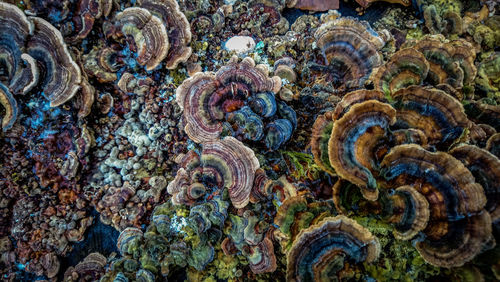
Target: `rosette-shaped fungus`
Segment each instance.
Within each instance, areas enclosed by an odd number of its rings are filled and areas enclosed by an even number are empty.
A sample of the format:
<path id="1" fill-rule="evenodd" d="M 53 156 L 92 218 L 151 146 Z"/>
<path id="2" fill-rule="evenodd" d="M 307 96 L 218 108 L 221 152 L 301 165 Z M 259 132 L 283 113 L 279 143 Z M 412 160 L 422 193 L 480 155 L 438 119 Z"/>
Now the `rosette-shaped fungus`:
<path id="1" fill-rule="evenodd" d="M 44 75 L 40 82 L 44 92 L 50 102 L 51 107 L 56 107 L 64 103 L 73 97 L 80 88 L 81 78 L 80 68 L 73 60 L 70 54 L 61 34 L 56 28 L 46 21 L 40 18 L 30 17 L 34 25 L 34 34 L 27 43 L 27 52 L 41 65 L 40 73 Z"/>
<path id="2" fill-rule="evenodd" d="M 274 150 L 290 138 L 293 130 L 296 126 L 296 116 L 294 111 L 284 103 L 276 101 L 275 94 L 281 89 L 281 80 L 277 76 L 269 77 L 266 67 L 262 65 L 255 66 L 254 60 L 248 57 L 239 63 L 237 57 L 233 57 L 230 62 L 216 73 L 208 72 L 200 72 L 183 82 L 176 91 L 176 100 L 178 104 L 184 111 L 185 131 L 192 140 L 198 143 L 203 143 L 218 139 L 223 132 L 233 136 L 255 141 L 264 139 L 268 148 Z"/>
<path id="3" fill-rule="evenodd" d="M 288 249 L 301 230 L 317 223 L 324 218 L 332 215 L 333 206 L 328 202 L 322 202 L 314 201 L 310 195 L 291 195 L 282 202 L 274 219 L 274 223 L 279 227 L 279 232 L 282 239 L 280 242 L 284 251 Z"/>
<path id="4" fill-rule="evenodd" d="M 373 68 L 380 66 L 382 63 L 382 57 L 379 51 L 385 44 L 384 40 L 365 22 L 361 22 L 353 18 L 345 17 L 323 23 L 315 32 L 316 44 L 321 51 L 324 59 L 323 65 L 318 65 L 313 67 L 325 72 L 332 77 L 334 84 L 344 84 L 348 88 L 354 88 L 361 87 L 369 77 Z"/>
<path id="5" fill-rule="evenodd" d="M 113 4 L 112 0 L 79 0 L 75 11 L 70 29 L 72 29 L 74 34 L 71 38 L 72 41 L 85 39 L 92 29 L 95 21 L 102 17 L 106 17 L 110 14 Z"/>
<path id="6" fill-rule="evenodd" d="M 483 209 L 486 203 L 486 199 L 483 189 L 480 184 L 476 183 L 473 175 L 461 162 L 445 152 L 432 153 L 417 145 L 411 144 L 396 146 L 386 155 L 381 164 L 381 174 L 385 179 L 385 187 L 394 189 L 403 185 L 409 185 L 425 197 L 430 207 L 429 223 L 423 231 L 426 236 L 423 242 L 417 242 L 417 250 L 426 261 L 434 265 L 442 267 L 457 267 L 474 258 L 492 238 L 491 219 L 489 213 Z"/>
<path id="7" fill-rule="evenodd" d="M 388 142 L 388 127 L 396 122 L 396 111 L 388 104 L 373 100 L 371 100 L 351 106 L 347 113 L 334 122 L 331 135 L 328 145 L 329 162 L 339 176 L 361 187 L 364 198 L 371 200 L 376 200 L 378 196 L 377 183 L 373 174 L 378 168 L 378 163 L 387 151 L 386 145 Z"/>
<path id="8" fill-rule="evenodd" d="M 427 227 L 430 213 L 429 204 L 426 198 L 411 186 L 401 186 L 396 189 L 393 195 L 389 196 L 389 214 L 391 215 L 388 221 L 395 224 L 394 236 L 398 239 L 403 240 L 408 240 L 412 238 Z"/>
<path id="9" fill-rule="evenodd" d="M 108 27 L 106 33 L 109 37 L 113 36 L 117 38 L 123 37 L 132 39 L 133 43 L 130 48 L 137 53 L 137 62 L 141 65 L 146 65 L 146 70 L 153 70 L 160 64 L 167 55 L 169 48 L 169 39 L 164 22 L 159 18 L 151 14 L 147 9 L 136 7 L 131 7 L 115 15 L 113 25 Z"/>
<path id="10" fill-rule="evenodd" d="M 471 122 L 467 119 L 462 104 L 457 100 L 445 92 L 434 88 L 426 88 L 419 86 L 411 86 L 393 93 L 394 107 L 397 111 L 397 118 L 396 127 L 418 129 L 424 132 L 430 145 L 444 146 L 449 145 L 459 138 L 463 132 L 471 126 Z"/>
<path id="11" fill-rule="evenodd" d="M 4 70 L 0 76 L 0 80 L 9 90 L 13 94 L 25 94 L 34 87 L 38 80 L 38 70 L 36 63 L 32 57 L 24 53 L 24 46 L 28 37 L 33 34 L 33 23 L 26 17 L 22 11 L 15 6 L 5 3 L 0 3 L 0 24 L 1 28 L 0 41 L 0 61 Z"/>
<path id="12" fill-rule="evenodd" d="M 143 232 L 141 229 L 134 227 L 129 227 L 121 231 L 121 232 L 117 240 L 117 247 L 121 254 L 124 255 L 129 254 L 133 254 L 134 252 L 134 248 L 137 248 L 139 244 L 139 241 L 143 239 Z"/>
<path id="13" fill-rule="evenodd" d="M 448 41 L 441 35 L 435 36 L 427 36 L 420 40 L 415 44 L 414 48 L 424 54 L 429 64 L 428 78 L 430 78 L 434 84 L 446 83 L 456 88 L 461 88 L 465 85 L 468 85 L 475 79 L 477 71 L 474 62 L 476 55 L 475 50 L 471 44 L 462 39 L 452 41 Z"/>
<path id="14" fill-rule="evenodd" d="M 228 236 L 221 245 L 226 255 L 232 255 L 234 249 L 239 250 L 248 259 L 250 268 L 253 273 L 257 274 L 275 271 L 277 266 L 273 243 L 270 238 L 271 233 L 269 232 L 267 227 L 263 228 L 263 226 L 267 226 L 268 224 L 261 220 L 258 215 L 254 214 L 250 211 L 245 211 L 242 217 L 234 215 L 229 215 L 229 226 L 225 231 Z"/>
<path id="15" fill-rule="evenodd" d="M 370 100 L 377 100 L 382 102 L 386 101 L 383 92 L 370 90 L 361 89 L 347 93 L 337 105 L 333 112 L 328 112 L 322 115 L 319 115 L 313 125 L 311 141 L 310 142 L 311 150 L 313 154 L 315 162 L 318 166 L 330 174 L 335 175 L 335 172 L 330 163 L 328 152 L 328 143 L 331 136 L 334 121 L 339 119 L 349 110 L 352 105 Z"/>
<path id="16" fill-rule="evenodd" d="M 473 175 L 477 183 L 482 185 L 487 201 L 485 208 L 490 214 L 493 221 L 500 219 L 500 161 L 496 156 L 485 150 L 475 146 L 463 144 L 450 150 L 450 154 L 462 162 Z"/>
<path id="17" fill-rule="evenodd" d="M 184 15 L 180 10 L 176 1 L 170 0 L 145 0 L 140 2 L 140 7 L 134 7 L 128 8 L 115 15 L 113 24 L 104 26 L 106 36 L 116 39 L 120 39 L 124 37 L 128 42 L 131 51 L 137 52 L 136 59 L 140 65 L 145 65 L 147 70 L 153 70 L 165 59 L 166 69 L 175 69 L 179 63 L 184 62 L 188 59 L 191 54 L 191 48 L 188 46 L 191 40 L 191 33 L 189 23 Z"/>
<path id="18" fill-rule="evenodd" d="M 169 44 L 168 53 L 165 60 L 166 69 L 175 69 L 179 63 L 184 62 L 191 56 L 192 50 L 189 45 L 191 41 L 191 29 L 188 21 L 185 15 L 181 11 L 176 0 L 143 0 L 139 2 L 141 7 L 146 9 L 159 18 L 161 18 L 166 27 L 166 32 L 167 30 Z"/>
<path id="19" fill-rule="evenodd" d="M 374 74 L 371 79 L 372 79 L 375 89 L 383 92 L 389 94 L 393 93 L 398 90 L 413 85 L 420 85 L 427 76 L 429 69 L 429 65 L 424 55 L 418 51 L 412 48 L 407 48 L 399 51 L 394 54 L 387 63 L 380 67 Z"/>
<path id="20" fill-rule="evenodd" d="M 0 60 L 7 68 L 6 78 L 0 76 L 0 79 L 9 82 L 4 84 L 8 86 L 12 94 L 25 94 L 38 84 L 53 107 L 59 106 L 73 97 L 80 88 L 81 78 L 80 69 L 71 56 L 59 30 L 43 19 L 35 17 L 26 18 L 22 11 L 12 4 L 0 3 L 0 24 L 2 31 L 0 38 Z"/>
<path id="21" fill-rule="evenodd" d="M 96 280 L 100 278 L 105 271 L 105 267 L 107 263 L 107 259 L 100 253 L 95 252 L 91 253 L 75 266 L 71 266 L 67 268 L 64 274 L 64 281 L 82 281 Z"/>
<path id="22" fill-rule="evenodd" d="M 334 217 L 329 217 L 325 218 L 320 222 L 305 229 L 300 232 L 287 255 L 287 281 L 329 281 L 333 278 L 340 280 L 346 276 L 342 273 L 346 270 L 347 265 L 353 265 L 365 262 L 369 263 L 374 261 L 378 258 L 380 251 L 380 245 L 377 238 L 366 229 L 353 220 L 341 215 Z"/>
<path id="23" fill-rule="evenodd" d="M 237 208 L 244 208 L 249 202 L 256 170 L 259 168 L 259 163 L 252 150 L 234 138 L 229 136 L 221 140 L 212 141 L 204 143 L 201 155 L 197 155 L 194 151 L 190 151 L 184 158 L 174 180 L 170 182 L 167 188 L 168 193 L 173 195 L 172 200 L 173 204 L 186 204 L 191 205 L 198 199 L 204 196 L 214 193 L 220 193 L 222 189 L 227 188 L 232 204 Z M 215 187 L 216 191 L 209 191 Z"/>

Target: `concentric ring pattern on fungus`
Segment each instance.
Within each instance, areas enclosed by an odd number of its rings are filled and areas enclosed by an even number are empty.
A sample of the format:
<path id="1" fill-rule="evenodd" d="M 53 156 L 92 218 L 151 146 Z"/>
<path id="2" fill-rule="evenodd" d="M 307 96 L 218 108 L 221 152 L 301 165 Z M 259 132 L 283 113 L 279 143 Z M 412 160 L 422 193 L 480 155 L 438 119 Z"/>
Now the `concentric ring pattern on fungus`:
<path id="1" fill-rule="evenodd" d="M 0 274 L 2 281 L 380 281 L 500 281 L 500 99 L 500 4 L 494 0 L 186 0 L 0 0 Z"/>

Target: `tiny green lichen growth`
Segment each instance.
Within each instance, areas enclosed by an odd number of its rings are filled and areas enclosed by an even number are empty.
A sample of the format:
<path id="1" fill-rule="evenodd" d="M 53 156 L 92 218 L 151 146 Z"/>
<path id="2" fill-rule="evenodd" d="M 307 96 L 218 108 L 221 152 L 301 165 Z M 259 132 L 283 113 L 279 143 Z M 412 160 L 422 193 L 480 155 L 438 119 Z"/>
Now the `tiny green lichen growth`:
<path id="1" fill-rule="evenodd" d="M 478 69 L 478 74 L 476 78 L 476 86 L 482 90 L 487 93 L 487 98 L 500 99 L 500 53 L 495 53 L 491 52 L 489 53 L 485 53 L 481 56 L 483 59 Z"/>
<path id="2" fill-rule="evenodd" d="M 321 168 L 315 164 L 313 156 L 309 154 L 300 152 L 292 151 L 281 151 L 286 160 L 288 160 L 287 164 L 289 164 L 289 169 L 291 172 L 291 176 L 297 180 L 310 178 L 317 179 L 321 170 Z"/>
<path id="3" fill-rule="evenodd" d="M 182 83 L 187 77 L 185 70 L 181 69 L 176 69 L 171 71 L 170 72 L 170 77 L 172 78 L 174 86 L 177 87 L 182 84 Z"/>
<path id="4" fill-rule="evenodd" d="M 397 240 L 393 237 L 391 226 L 373 218 L 365 217 L 355 217 L 356 221 L 368 229 L 379 239 L 382 251 L 377 262 L 363 265 L 370 276 L 378 281 L 423 281 L 428 278 L 440 274 L 442 270 L 439 268 L 426 263 L 418 253 L 410 241 Z"/>
<path id="5" fill-rule="evenodd" d="M 463 5 L 461 1 L 457 0 L 434 0 L 430 1 L 427 2 L 432 2 L 429 4 L 434 4 L 439 11 L 440 12 L 443 10 L 456 12 L 459 13 L 462 11 Z"/>
<path id="6" fill-rule="evenodd" d="M 424 35 L 424 33 L 422 29 L 418 27 L 413 29 L 408 30 L 408 32 L 406 36 L 406 40 L 416 39 L 415 40 L 421 39 Z"/>

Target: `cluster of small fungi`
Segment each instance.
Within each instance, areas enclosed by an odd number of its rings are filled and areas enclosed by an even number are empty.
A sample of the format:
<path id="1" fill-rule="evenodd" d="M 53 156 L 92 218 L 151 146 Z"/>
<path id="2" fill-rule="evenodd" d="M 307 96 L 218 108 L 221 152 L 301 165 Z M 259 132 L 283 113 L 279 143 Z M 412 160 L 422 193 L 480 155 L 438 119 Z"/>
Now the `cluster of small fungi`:
<path id="1" fill-rule="evenodd" d="M 496 1 L 424 0 L 358 0 L 354 1 L 278 0 L 154 0 L 120 1 L 105 0 L 17 1 L 0 2 L 0 121 L 0 274 L 5 281 L 153 281 L 178 280 L 201 281 L 318 281 L 351 280 L 382 281 L 407 280 L 491 281 L 500 279 L 500 178 L 500 6 Z"/>

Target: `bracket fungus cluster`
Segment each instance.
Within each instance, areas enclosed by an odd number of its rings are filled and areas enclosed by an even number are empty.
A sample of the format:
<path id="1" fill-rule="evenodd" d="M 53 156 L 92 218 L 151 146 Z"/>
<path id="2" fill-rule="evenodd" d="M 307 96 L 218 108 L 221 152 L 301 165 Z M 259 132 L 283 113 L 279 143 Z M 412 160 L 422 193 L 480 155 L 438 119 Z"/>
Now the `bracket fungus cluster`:
<path id="1" fill-rule="evenodd" d="M 417 249 L 424 259 L 434 265 L 445 267 L 453 267 L 460 266 L 473 258 L 492 242 L 491 219 L 489 213 L 484 210 L 486 199 L 483 187 L 476 182 L 471 172 L 458 160 L 445 152 L 432 153 L 414 144 L 396 146 L 384 159 L 381 165 L 381 172 L 387 183 L 387 187 L 397 187 L 410 184 L 413 188 L 424 196 L 429 204 L 430 213 L 429 220 L 423 232 L 426 236 L 425 240 L 417 243 Z M 416 204 L 414 210 L 416 216 L 417 212 Z"/>
<path id="2" fill-rule="evenodd" d="M 353 18 L 343 17 L 338 19 L 328 20 L 318 27 L 314 35 L 317 47 L 320 49 L 323 57 L 323 62 L 310 66 L 314 70 L 318 70 L 327 75 L 329 80 L 336 85 L 345 84 L 346 88 L 355 88 L 362 87 L 371 74 L 372 70 L 382 64 L 382 57 L 380 50 L 385 44 L 385 39 L 375 32 L 367 22 L 359 21 Z"/>
<path id="3" fill-rule="evenodd" d="M 101 18 L 108 17 L 111 12 L 113 4 L 112 0 L 79 0 L 77 4 L 77 8 L 72 19 L 72 24 L 68 24 L 64 26 L 63 30 L 68 29 L 65 33 L 70 33 L 69 30 L 71 30 L 70 40 L 73 41 L 85 39 L 89 34 L 91 32 L 94 25 L 95 21 Z"/>
<path id="4" fill-rule="evenodd" d="M 248 57 L 239 62 L 237 57 L 233 57 L 230 62 L 215 73 L 211 72 L 200 72 L 184 81 L 176 93 L 176 100 L 179 106 L 184 110 L 185 130 L 190 139 L 198 143 L 202 143 L 215 140 L 224 135 L 234 136 L 249 141 L 265 141 L 266 147 L 271 150 L 276 150 L 284 143 L 289 140 L 297 124 L 296 114 L 293 109 L 283 102 L 277 101 L 275 96 L 281 88 L 281 80 L 278 76 L 268 77 L 268 71 L 264 65 L 255 65 L 254 60 Z"/>
<path id="5" fill-rule="evenodd" d="M 413 48 L 408 48 L 400 50 L 391 56 L 390 60 L 375 71 L 374 72 L 371 78 L 374 85 L 374 89 L 388 93 L 393 93 L 400 89 L 413 85 L 421 85 L 427 76 L 429 69 L 429 64 L 422 53 Z"/>
<path id="6" fill-rule="evenodd" d="M 416 48 L 402 49 L 372 76 L 376 90 L 358 90 L 346 94 L 333 111 L 318 116 L 312 130 L 311 147 L 316 164 L 330 174 L 359 187 L 364 198 L 381 204 L 383 219 L 394 226 L 394 235 L 397 239 L 409 240 L 422 233 L 424 239 L 417 242 L 416 247 L 422 258 L 431 264 L 442 267 L 458 267 L 471 260 L 481 252 L 495 245 L 492 233 L 492 222 L 498 219 L 497 203 L 499 174 L 496 170 L 500 163 L 497 157 L 485 150 L 473 145 L 458 144 L 469 140 L 475 140 L 495 130 L 490 126 L 476 124 L 469 119 L 461 103 L 453 96 L 458 96 L 463 83 L 470 83 L 475 75 L 475 67 L 466 60 L 473 58 L 465 56 L 450 62 L 462 71 L 460 83 L 452 86 L 442 83 L 458 81 L 445 79 L 444 70 L 442 79 L 426 80 L 426 72 L 437 76 L 438 70 L 450 69 L 443 66 L 445 58 L 453 59 L 454 55 L 438 56 L 431 52 L 444 52 L 463 43 L 443 43 L 433 51 L 425 51 L 426 42 L 436 42 L 426 37 Z M 343 195 L 341 184 L 333 186 L 334 202 L 342 213 L 346 212 L 339 197 Z M 455 52 L 466 53 L 461 46 Z M 442 84 L 424 86 L 428 83 Z"/>
<path id="7" fill-rule="evenodd" d="M 341 215 L 334 217 L 326 217 L 321 221 L 305 229 L 301 230 L 287 255 L 287 281 L 327 281 L 333 278 L 340 280 L 344 279 L 353 278 L 351 273 L 350 264 L 356 264 L 364 262 L 370 263 L 378 258 L 380 251 L 380 246 L 377 238 L 373 236 L 370 232 L 353 220 Z"/>
<path id="8" fill-rule="evenodd" d="M 255 156 L 253 151 L 234 138 L 229 136 L 221 140 L 217 140 L 203 143 L 203 149 L 200 155 L 193 151 L 191 151 L 183 157 L 181 164 L 181 168 L 177 171 L 176 178 L 168 184 L 167 190 L 172 196 L 172 202 L 175 204 L 181 204 L 190 205 L 200 198 L 202 199 L 214 193 L 216 194 L 221 193 L 221 189 L 227 188 L 232 204 L 237 208 L 243 208 L 250 202 L 250 195 L 253 185 L 255 173 L 259 166 L 258 160 Z M 210 191 L 210 189 L 215 189 L 215 191 Z"/>
<path id="9" fill-rule="evenodd" d="M 113 23 L 104 27 L 106 35 L 117 40 L 123 38 L 128 41 L 129 47 L 132 51 L 137 52 L 136 60 L 141 65 L 145 65 L 147 70 L 153 70 L 164 61 L 167 69 L 175 69 L 180 62 L 185 62 L 191 54 L 191 47 L 188 46 L 191 40 L 191 35 L 190 26 L 185 16 L 180 10 L 176 1 L 169 0 L 155 1 L 139 1 L 139 6 L 128 8 L 118 13 L 114 16 Z"/>
<path id="10" fill-rule="evenodd" d="M 60 32 L 48 22 L 41 18 L 35 17 L 28 17 L 16 6 L 1 2 L 0 7 L 0 23 L 2 30 L 0 37 L 0 60 L 6 71 L 0 76 L 1 94 L 1 103 L 6 113 L 2 119 L 2 127 L 4 131 L 12 127 L 16 119 L 19 109 L 14 95 L 25 95 L 36 87 L 40 88 L 42 92 L 50 102 L 51 107 L 56 107 L 70 100 L 79 91 L 82 80 L 80 69 L 71 56 Z"/>
<path id="11" fill-rule="evenodd" d="M 126 281 L 371 281 L 498 280 L 500 276 L 500 149 L 500 21 L 498 1 L 432 0 L 191 0 L 0 0 L 0 273 L 3 280 Z M 321 12 L 314 15 L 296 9 Z"/>
<path id="12" fill-rule="evenodd" d="M 446 83 L 457 89 L 467 86 L 473 81 L 477 73 L 477 70 L 474 61 L 476 57 L 476 52 L 472 45 L 464 39 L 448 40 L 442 35 L 436 35 L 434 36 L 427 36 L 416 42 L 414 48 L 424 54 L 429 64 L 428 78 L 435 84 Z"/>
<path id="13" fill-rule="evenodd" d="M 259 217 L 251 212 L 248 211 L 243 213 L 243 216 L 230 215 L 229 218 L 230 223 L 226 232 L 228 236 L 222 243 L 221 246 L 226 255 L 234 255 L 240 252 L 247 258 L 250 268 L 254 274 L 258 274 L 275 271 L 277 267 L 277 261 L 272 240 L 271 241 L 272 235 L 268 228 L 262 228 L 264 221 L 260 220 Z"/>
<path id="14" fill-rule="evenodd" d="M 469 43 L 464 40 L 456 40 L 450 41 L 441 36 L 428 36 L 416 42 L 406 44 L 409 45 L 393 54 L 389 60 L 375 71 L 371 77 L 375 89 L 391 94 L 403 88 L 413 85 L 423 85 L 425 81 L 429 81 L 434 85 L 448 85 L 456 89 L 461 89 L 465 86 L 469 86 L 476 77 L 477 71 L 474 61 L 476 56 L 474 49 Z"/>

